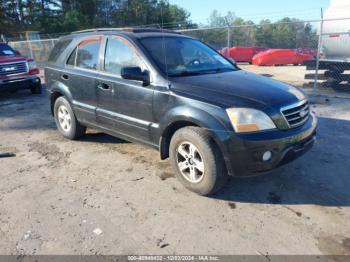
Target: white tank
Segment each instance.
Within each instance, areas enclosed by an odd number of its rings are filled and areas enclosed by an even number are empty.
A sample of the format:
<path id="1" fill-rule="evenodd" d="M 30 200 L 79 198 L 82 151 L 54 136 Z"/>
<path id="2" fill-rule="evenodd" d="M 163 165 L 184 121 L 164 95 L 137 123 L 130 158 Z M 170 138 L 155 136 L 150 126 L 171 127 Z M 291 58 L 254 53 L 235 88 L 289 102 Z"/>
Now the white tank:
<path id="1" fill-rule="evenodd" d="M 324 16 L 324 20 L 330 19 L 349 18 L 345 20 L 331 21 L 324 21 L 323 28 L 323 33 L 331 34 L 329 35 L 323 36 L 322 43 L 322 52 L 325 59 L 339 60 L 344 61 L 350 61 L 350 1 L 338 0 L 331 0 L 329 8 L 325 11 Z M 340 33 L 348 33 L 346 34 L 338 34 Z"/>

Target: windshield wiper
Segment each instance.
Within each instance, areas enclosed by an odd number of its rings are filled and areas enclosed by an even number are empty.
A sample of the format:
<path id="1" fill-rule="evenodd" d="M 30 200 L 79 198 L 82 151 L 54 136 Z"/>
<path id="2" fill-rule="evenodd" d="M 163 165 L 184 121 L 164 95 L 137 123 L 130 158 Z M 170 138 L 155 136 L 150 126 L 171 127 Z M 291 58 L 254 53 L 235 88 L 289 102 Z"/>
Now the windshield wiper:
<path id="1" fill-rule="evenodd" d="M 189 76 L 200 75 L 207 74 L 211 74 L 228 71 L 235 71 L 234 69 L 228 68 L 214 68 L 212 69 L 207 69 L 195 71 L 191 71 L 185 70 L 178 73 L 171 74 L 168 76 L 172 77 Z"/>
<path id="2" fill-rule="evenodd" d="M 214 68 L 212 69 L 207 69 L 198 71 L 198 72 L 203 74 L 208 73 L 217 73 L 229 71 L 235 71 L 234 69 L 228 68 Z"/>
<path id="3" fill-rule="evenodd" d="M 171 74 L 168 76 L 172 77 L 185 76 L 192 76 L 201 74 L 200 72 L 196 71 L 189 71 L 186 70 L 182 71 L 178 73 Z"/>

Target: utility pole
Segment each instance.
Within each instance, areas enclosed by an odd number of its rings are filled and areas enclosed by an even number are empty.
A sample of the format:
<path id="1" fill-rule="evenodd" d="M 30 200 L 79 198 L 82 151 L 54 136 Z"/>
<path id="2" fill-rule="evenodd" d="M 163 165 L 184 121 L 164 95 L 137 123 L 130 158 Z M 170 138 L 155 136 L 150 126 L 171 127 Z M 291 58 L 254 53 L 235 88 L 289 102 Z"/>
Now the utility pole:
<path id="1" fill-rule="evenodd" d="M 320 57 L 322 46 L 323 28 L 324 21 L 323 16 L 323 10 L 321 7 L 321 20 L 319 36 L 318 45 L 316 61 L 316 67 L 314 83 L 313 89 L 313 93 L 315 96 L 316 92 L 317 85 L 318 79 L 319 67 L 320 61 Z"/>

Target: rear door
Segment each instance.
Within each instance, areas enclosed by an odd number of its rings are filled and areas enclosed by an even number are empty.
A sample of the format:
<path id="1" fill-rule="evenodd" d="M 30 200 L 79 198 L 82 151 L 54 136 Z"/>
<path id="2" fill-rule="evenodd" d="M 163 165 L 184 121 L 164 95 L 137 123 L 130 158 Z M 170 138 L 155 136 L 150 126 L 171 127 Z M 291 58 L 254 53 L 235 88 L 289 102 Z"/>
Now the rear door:
<path id="1" fill-rule="evenodd" d="M 150 128 L 153 123 L 153 116 L 152 112 L 153 106 L 153 94 L 154 90 L 152 85 L 144 86 L 142 82 L 138 81 L 122 79 L 120 70 L 124 67 L 140 67 L 143 71 L 148 69 L 146 65 L 136 49 L 127 39 L 119 36 L 109 36 L 106 40 L 104 61 L 99 81 L 97 84 L 97 96 L 98 102 L 96 115 L 99 122 L 107 127 L 125 135 L 147 143 L 150 141 Z"/>
<path id="2" fill-rule="evenodd" d="M 67 63 L 67 70 L 61 74 L 62 81 L 66 83 L 72 95 L 74 109 L 78 119 L 83 122 L 94 123 L 96 120 L 95 111 L 97 107 L 96 85 L 98 76 L 98 68 L 102 38 L 102 36 L 90 36 L 80 41 L 78 45 L 68 58 Z"/>

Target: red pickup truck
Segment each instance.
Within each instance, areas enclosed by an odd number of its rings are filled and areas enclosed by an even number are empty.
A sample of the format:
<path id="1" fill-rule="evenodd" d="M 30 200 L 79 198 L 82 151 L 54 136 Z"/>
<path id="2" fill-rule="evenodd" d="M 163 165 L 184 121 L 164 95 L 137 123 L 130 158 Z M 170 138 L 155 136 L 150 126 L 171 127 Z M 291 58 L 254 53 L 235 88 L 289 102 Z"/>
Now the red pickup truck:
<path id="1" fill-rule="evenodd" d="M 42 88 L 40 78 L 38 77 L 39 71 L 38 67 L 33 59 L 22 56 L 16 51 L 6 44 L 4 43 L 0 43 L 0 91 L 7 91 L 14 92 L 21 89 L 30 89 L 33 94 L 39 94 L 42 92 Z"/>

